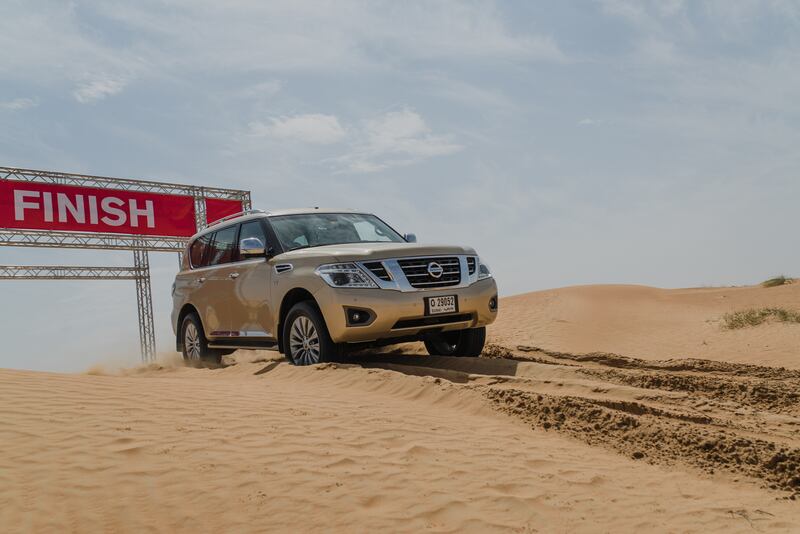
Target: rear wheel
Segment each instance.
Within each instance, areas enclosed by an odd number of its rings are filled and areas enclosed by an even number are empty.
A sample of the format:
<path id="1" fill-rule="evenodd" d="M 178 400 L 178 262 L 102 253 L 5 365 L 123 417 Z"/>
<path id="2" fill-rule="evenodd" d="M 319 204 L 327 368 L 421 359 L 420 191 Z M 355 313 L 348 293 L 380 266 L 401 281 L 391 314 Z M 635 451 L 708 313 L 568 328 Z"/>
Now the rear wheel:
<path id="1" fill-rule="evenodd" d="M 196 314 L 190 313 L 184 318 L 181 328 L 181 336 L 183 348 L 182 352 L 184 360 L 194 364 L 200 364 L 204 362 L 220 363 L 221 359 L 221 352 L 210 348 L 209 349 L 202 325 Z"/>
<path id="2" fill-rule="evenodd" d="M 485 344 L 486 332 L 485 327 L 440 333 L 430 335 L 424 342 L 426 348 L 429 354 L 433 356 L 454 356 L 475 357 L 480 356 Z"/>
<path id="3" fill-rule="evenodd" d="M 285 356 L 293 365 L 309 365 L 338 360 L 341 355 L 341 347 L 332 341 L 323 318 L 316 306 L 311 301 L 305 301 L 297 304 L 291 308 L 284 322 L 283 339 Z"/>

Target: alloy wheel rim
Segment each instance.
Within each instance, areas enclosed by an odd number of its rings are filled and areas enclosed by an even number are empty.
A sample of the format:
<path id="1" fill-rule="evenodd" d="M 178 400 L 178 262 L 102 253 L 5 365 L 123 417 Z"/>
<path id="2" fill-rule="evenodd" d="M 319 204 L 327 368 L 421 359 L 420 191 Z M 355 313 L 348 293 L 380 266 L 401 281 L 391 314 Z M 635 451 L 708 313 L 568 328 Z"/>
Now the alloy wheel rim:
<path id="1" fill-rule="evenodd" d="M 298 316 L 292 324 L 289 343 L 292 360 L 299 365 L 306 365 L 319 363 L 320 355 L 320 349 L 319 336 L 315 327 L 311 320 L 307 317 L 303 316 Z"/>
<path id="2" fill-rule="evenodd" d="M 198 331 L 196 327 L 193 323 L 189 323 L 186 328 L 185 333 L 184 345 L 185 345 L 187 357 L 192 360 L 200 360 L 200 340 Z"/>

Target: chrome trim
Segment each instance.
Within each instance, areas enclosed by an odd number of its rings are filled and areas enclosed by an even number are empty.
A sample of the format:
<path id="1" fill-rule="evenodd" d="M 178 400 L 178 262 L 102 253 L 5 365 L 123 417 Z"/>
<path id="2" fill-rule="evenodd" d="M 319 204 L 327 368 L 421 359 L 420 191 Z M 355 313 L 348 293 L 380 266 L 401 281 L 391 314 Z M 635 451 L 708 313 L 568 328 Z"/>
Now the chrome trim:
<path id="1" fill-rule="evenodd" d="M 261 330 L 256 330 L 252 331 L 239 331 L 239 337 L 264 337 L 271 338 L 272 334 L 269 332 Z"/>
<path id="2" fill-rule="evenodd" d="M 263 256 L 266 252 L 266 247 L 260 239 L 256 237 L 248 237 L 250 238 L 240 239 L 239 246 L 240 255 L 248 259 L 252 259 L 255 256 Z"/>
<path id="3" fill-rule="evenodd" d="M 211 342 L 208 343 L 208 348 L 215 349 L 227 349 L 264 350 L 272 350 L 278 347 L 276 341 L 264 340 L 264 343 L 257 346 L 251 345 L 222 344 Z"/>
<path id="4" fill-rule="evenodd" d="M 468 271 L 467 258 L 472 257 L 478 262 L 478 255 L 468 254 L 450 254 L 445 253 L 433 255 L 405 257 L 359 261 L 354 262 L 382 289 L 409 292 L 446 291 L 467 288 L 478 281 L 478 268 L 471 276 Z M 458 259 L 461 280 L 459 284 L 442 287 L 430 288 L 416 288 L 411 285 L 399 264 L 399 260 L 424 260 L 443 257 L 453 257 Z M 386 281 L 379 278 L 364 264 L 381 262 L 392 280 Z M 443 267 L 452 269 L 453 266 L 448 265 Z"/>
<path id="5" fill-rule="evenodd" d="M 254 338 L 252 337 L 261 338 L 271 338 L 272 334 L 270 332 L 259 330 L 251 330 L 249 331 L 214 331 L 209 334 L 213 337 L 229 339 L 246 338 Z"/>

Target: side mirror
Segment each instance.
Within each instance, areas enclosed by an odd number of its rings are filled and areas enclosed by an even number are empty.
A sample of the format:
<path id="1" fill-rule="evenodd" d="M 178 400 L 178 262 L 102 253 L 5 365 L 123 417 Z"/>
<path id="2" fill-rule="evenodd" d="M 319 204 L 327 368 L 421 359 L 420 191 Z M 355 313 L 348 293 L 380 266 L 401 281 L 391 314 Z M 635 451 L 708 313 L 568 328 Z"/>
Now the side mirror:
<path id="1" fill-rule="evenodd" d="M 260 239 L 253 237 L 241 239 L 239 247 L 240 255 L 245 258 L 252 258 L 266 255 L 266 249 L 264 244 Z"/>
<path id="2" fill-rule="evenodd" d="M 410 243 L 416 243 L 417 239 L 416 235 L 412 233 L 408 233 L 403 236 L 406 241 Z"/>

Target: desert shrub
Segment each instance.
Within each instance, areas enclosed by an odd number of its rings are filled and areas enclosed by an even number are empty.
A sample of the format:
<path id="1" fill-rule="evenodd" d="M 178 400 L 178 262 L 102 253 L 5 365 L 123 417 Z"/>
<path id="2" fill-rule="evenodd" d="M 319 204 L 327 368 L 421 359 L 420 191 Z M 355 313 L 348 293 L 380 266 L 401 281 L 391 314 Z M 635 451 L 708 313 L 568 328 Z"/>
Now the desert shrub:
<path id="1" fill-rule="evenodd" d="M 757 326 L 771 319 L 787 323 L 800 323 L 800 313 L 782 308 L 763 308 L 759 309 L 750 309 L 728 313 L 723 316 L 723 326 L 728 329 L 737 329 L 752 326 Z"/>
<path id="2" fill-rule="evenodd" d="M 762 282 L 762 286 L 766 288 L 781 286 L 791 282 L 791 279 L 785 276 L 781 275 Z"/>

